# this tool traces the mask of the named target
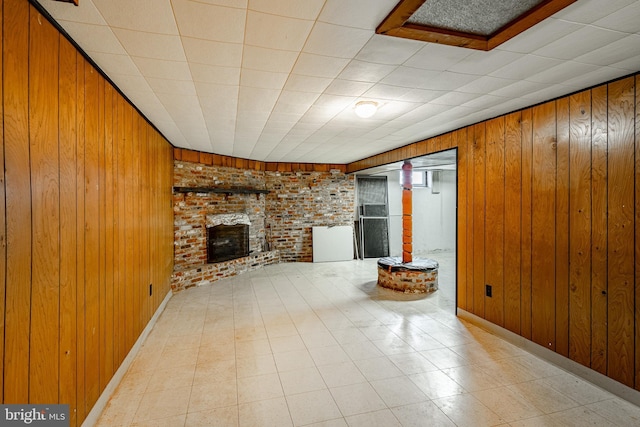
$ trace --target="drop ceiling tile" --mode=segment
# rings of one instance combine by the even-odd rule
[[[640,69],[640,55],[636,55],[638,56],[631,57],[623,60],[612,65],[612,67],[621,69],[626,70],[630,72],[634,72]]]
[[[293,73],[298,74],[315,77],[334,78],[342,71],[348,62],[347,59],[322,56],[305,53],[301,53],[293,69]]]
[[[197,1],[203,3],[220,6],[224,6],[242,9],[245,9],[247,6],[248,0],[192,0]]]
[[[430,76],[429,78],[425,78],[418,86],[420,89],[443,90],[449,91],[454,90],[467,84],[476,79],[477,77],[473,75],[457,73],[448,71],[444,71],[434,76]]]
[[[59,21],[60,24],[79,45],[85,52],[95,52],[117,54],[127,54],[119,41],[110,28],[106,26],[80,23],[68,21]]]
[[[91,1],[81,1],[78,6],[75,6],[61,2],[52,0],[45,0],[40,2],[57,21],[62,20],[99,25],[106,25],[106,22],[95,6]]]
[[[128,55],[114,54],[98,52],[91,52],[90,56],[92,59],[108,76],[110,71],[114,74],[137,75],[141,75],[136,65]]]
[[[353,81],[349,80],[335,79],[327,88],[325,92],[327,94],[333,95],[354,96],[359,96],[366,92],[374,83]]]
[[[189,66],[191,73],[194,82],[212,83],[216,84],[231,85],[238,85],[240,80],[240,68],[230,67],[222,67],[202,64],[190,63]]]
[[[139,0],[135,1],[123,0],[93,0],[93,2],[104,18],[114,27],[154,33],[171,34],[178,34],[177,27],[175,21],[171,2],[166,0],[161,1],[155,0]]]
[[[532,55],[526,55],[491,73],[490,76],[514,80],[518,80],[525,79],[530,76],[560,64],[563,61],[556,59],[539,57]]]
[[[527,78],[528,81],[530,81],[548,84],[556,84],[561,83],[577,75],[583,74],[587,72],[594,71],[599,66],[582,63],[575,61],[570,61],[568,62],[564,62],[556,66],[543,71]]]
[[[203,115],[199,113],[200,107],[198,97],[194,95],[190,95],[176,96],[172,94],[158,93],[157,96],[169,113],[173,116],[175,112],[182,112],[186,117],[191,113],[195,112],[195,117]]]
[[[284,128],[285,125],[290,125],[289,128],[296,124],[304,114],[296,114],[276,111],[271,114],[268,122],[273,122],[275,127],[275,123],[282,123]]]
[[[630,4],[634,3],[635,0],[607,0],[606,3],[607,3],[606,7],[602,7],[602,1],[598,0],[582,0],[574,3],[554,15],[554,17],[565,20],[587,24],[589,24],[608,15],[614,11],[618,10]]]
[[[442,96],[435,99],[431,102],[435,104],[440,104],[452,106],[457,106],[462,105],[473,100],[474,99],[478,98],[481,94],[451,91]]]
[[[381,80],[381,83],[394,86],[399,86],[409,88],[422,87],[422,84],[426,81],[437,77],[441,73],[437,71],[430,71],[402,66],[397,68],[387,76]]]
[[[423,47],[405,62],[403,65],[411,67],[432,70],[444,71],[450,68],[464,59],[472,55],[473,51],[469,49],[462,49],[458,47],[432,43],[426,43]]]
[[[384,121],[381,123],[397,118],[423,104],[418,103],[398,101],[388,101],[383,104],[376,113],[373,117],[376,121]]]
[[[240,87],[238,98],[239,101],[238,106],[240,110],[245,109],[248,111],[270,111],[277,101],[280,91],[278,90],[255,88]]]
[[[243,69],[241,75],[240,84],[244,86],[271,89],[282,89],[287,80],[288,74],[286,73],[277,73],[257,70]]]
[[[421,103],[428,102],[446,93],[446,91],[442,91],[421,89],[411,89],[399,99],[401,100],[411,102],[419,102]]]
[[[502,96],[490,95],[486,94],[462,104],[463,106],[475,109],[487,109],[511,100],[511,98]]]
[[[313,104],[319,96],[319,94],[314,92],[302,92],[287,90],[283,90],[280,94],[278,101],[278,104],[296,105],[300,105],[307,106]]]
[[[526,94],[533,93],[548,87],[549,84],[526,81],[516,81],[510,85],[490,92],[492,95],[510,98],[514,98],[521,97]]]
[[[269,117],[271,112],[268,110],[259,111],[257,110],[247,110],[240,108],[237,115],[237,124],[236,128],[238,133],[243,128],[257,128],[262,129],[267,121]]]
[[[545,57],[569,60],[624,38],[627,34],[614,31],[598,28],[591,26],[587,26],[555,41],[533,52],[533,54]]]
[[[508,51],[518,53],[530,53],[555,41],[562,37],[572,33],[584,27],[584,25],[553,18],[549,18],[500,45],[496,49],[503,51]]]
[[[574,59],[577,62],[605,66],[610,64],[614,64],[633,56],[640,55],[640,35],[633,34],[600,48],[589,52]],[[640,22],[640,17],[637,18]],[[568,74],[566,77],[570,77]]]
[[[278,50],[246,45],[242,54],[242,67],[257,70],[273,72],[290,72],[294,65],[298,56],[298,52]]]
[[[187,60],[191,63],[195,63],[218,66],[229,67],[239,67],[242,61],[243,49],[242,44],[221,42],[191,38],[187,37],[182,37],[182,41]]]
[[[568,93],[573,92],[573,88],[568,88],[567,86],[559,85],[553,85],[536,92],[525,94],[521,97],[531,100],[531,104],[548,101],[548,100],[567,95]]]
[[[640,32],[640,2],[637,1],[632,4],[617,11],[605,17],[594,22],[593,25],[599,27],[629,33],[636,33]]]
[[[516,81],[507,79],[488,76],[484,76],[478,78],[463,86],[457,89],[458,91],[463,92],[481,94],[491,92],[510,85]]]
[[[351,58],[357,54],[373,35],[374,31],[346,27],[319,22],[318,21],[313,28],[304,46],[304,52],[321,55],[344,58]]]
[[[423,47],[424,42],[416,41],[381,35],[374,35],[358,54],[355,59],[362,61],[382,64],[399,65],[403,63]]]
[[[122,29],[114,29],[113,31],[129,55],[134,56],[179,61],[185,61],[186,59],[180,38],[179,36],[173,35],[147,33]]]
[[[194,84],[192,81],[177,80],[173,80],[153,78],[147,78],[147,81],[152,89],[156,93],[163,93],[181,95],[190,95],[195,96],[196,92]]]
[[[323,0],[307,0],[303,1],[295,0],[251,0],[249,7],[254,11],[294,18],[306,20],[315,20],[320,12],[325,1]]]
[[[323,94],[316,101],[313,106],[317,107],[326,108],[332,111],[338,112],[354,103],[357,97],[351,96],[342,96]]]
[[[148,58],[132,57],[133,60],[142,74],[146,77],[167,79],[184,80],[191,80],[191,74],[187,62],[169,61]]]
[[[223,99],[229,102],[238,98],[239,88],[238,86],[225,85],[221,84],[216,84],[201,82],[195,82],[196,90],[198,97],[203,99],[206,98],[216,100],[214,102],[218,105],[222,104],[218,100]]]
[[[117,86],[121,90],[126,94],[131,91],[144,91],[153,92],[144,77],[140,75],[129,75],[117,74],[109,74],[109,76]]]
[[[299,51],[303,46],[310,32],[313,25],[313,21],[290,18],[256,12],[248,10],[246,20],[246,37],[245,42],[250,45],[280,50]]]
[[[245,10],[241,9],[213,5],[187,0],[173,0],[172,2],[180,34],[184,36],[215,41],[234,43],[240,43],[244,40],[244,35],[246,16]]]
[[[488,74],[513,62],[525,56],[524,54],[504,51],[495,49],[489,52],[474,52],[456,64],[450,67],[449,71],[461,73],[465,74],[484,75]]]
[[[352,0],[348,1],[340,0],[327,0],[319,17],[319,21],[345,26],[365,29],[374,30],[395,6],[399,2],[396,0],[378,0],[376,6],[372,7],[371,0]]]
[[[324,77],[302,76],[298,74],[290,74],[286,84],[284,86],[285,90],[290,90],[296,92],[306,92],[321,93],[332,83],[332,79]]]
[[[273,113],[278,113],[295,114],[300,116],[304,114],[310,108],[313,103],[305,104],[299,104],[281,103],[279,100],[274,108]]]
[[[342,79],[360,81],[377,83],[398,67],[395,65],[391,65],[379,64],[355,60],[351,60],[347,65],[338,76],[338,77]]]
[[[626,70],[619,69],[611,67],[600,67],[594,71],[582,74],[564,82],[564,84],[569,86],[586,88],[611,80],[621,77],[627,74]]]
[[[389,85],[379,83],[375,85],[365,92],[364,95],[365,97],[373,99],[385,99],[387,100],[400,99],[412,90],[406,87]]]

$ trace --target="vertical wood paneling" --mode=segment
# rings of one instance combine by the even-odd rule
[[[474,258],[474,241],[473,226],[475,217],[474,212],[474,158],[474,128],[470,126],[467,130],[465,143],[467,155],[467,166],[466,170],[467,180],[467,196],[466,200],[467,210],[467,219],[466,242],[467,248],[466,263],[467,269],[466,273],[467,293],[467,306],[469,311],[473,313],[475,305],[474,284],[473,274]]]
[[[1,314],[0,349],[4,369],[0,378],[0,394],[4,403],[66,403],[70,405],[70,426],[80,425],[168,290],[173,261],[172,210],[170,202],[172,171],[172,148],[133,109],[43,16],[23,0],[6,0],[0,8],[2,50],[0,72],[1,81],[0,160],[4,170],[0,176],[0,302]],[[160,286],[155,298],[146,298],[152,270]],[[157,255],[153,260],[148,253],[152,233]],[[152,144],[159,155],[153,161]]]
[[[569,238],[570,242],[569,267],[569,287],[570,291],[569,312],[569,358],[585,366],[589,366],[591,361],[591,320],[590,316],[591,306],[591,91],[584,91],[570,97],[569,127],[570,131],[570,159]]]
[[[28,88],[29,16],[29,4],[22,0],[5,0],[3,4],[4,8],[3,61],[4,129],[6,204],[6,239],[7,243],[6,264],[6,286],[4,378],[4,403],[27,403],[29,396],[29,345],[31,290],[31,186],[30,181]]]
[[[457,236],[456,256],[457,268],[456,272],[457,282],[457,303],[460,308],[469,311],[467,287],[468,286],[466,273],[467,269],[467,219],[469,215],[467,209],[468,162],[467,139],[467,128],[462,129],[454,132],[452,139],[452,146],[457,148]]]
[[[100,217],[99,178],[99,135],[99,75],[91,66],[85,66],[85,73],[85,180],[85,332],[85,367],[86,395],[85,410],[89,411],[98,398],[100,390],[99,375],[100,362],[99,357],[99,326],[100,247],[99,221]]]
[[[140,253],[142,254],[141,265],[141,270],[142,274],[140,283],[142,300],[143,302],[141,312],[142,328],[152,316],[148,287],[150,283],[150,267],[149,247],[150,249],[149,237],[150,223],[143,221],[141,224],[141,244]],[[141,218],[149,218],[151,212],[149,204],[151,187],[150,184],[149,167],[150,145],[148,141],[150,130],[146,122],[141,121],[141,153],[140,157],[141,161],[141,178],[142,182],[141,191]]]
[[[107,382],[112,377],[114,370],[114,265],[114,206],[113,202],[114,194],[113,143],[113,90],[111,85],[105,84],[104,92],[105,96],[104,113],[105,111],[104,130],[105,139],[104,146],[104,188],[105,218],[100,224],[104,224],[105,271],[101,274],[105,276],[104,331],[101,338],[102,345],[104,349],[101,361],[102,368],[101,377]]]
[[[556,176],[556,230],[555,235],[556,255],[555,262],[556,312],[556,352],[566,357],[568,356],[569,338],[569,254],[569,237],[568,233],[569,225],[569,98],[565,97],[556,101],[556,131],[557,135]]]
[[[504,199],[505,197],[504,223],[504,327],[519,335],[521,328],[521,216],[522,208],[521,204],[522,196],[522,163],[521,142],[522,138],[521,125],[522,112],[516,112],[505,116],[505,147],[504,151],[505,163]]]
[[[555,220],[556,131],[556,114],[554,101],[533,108],[533,141],[532,208],[532,340],[537,343],[555,351],[555,241],[550,237],[556,233]]]
[[[522,233],[521,241],[522,245],[521,278],[522,289],[521,290],[521,333],[524,338],[531,339],[532,329],[532,251],[532,183],[533,165],[532,161],[533,147],[533,122],[532,109],[527,109],[522,111],[522,120],[521,124],[522,136]]]
[[[76,397],[77,401],[76,416],[79,425],[86,415],[85,380],[85,290],[86,286],[85,281],[85,139],[85,69],[88,65],[82,55],[77,53],[77,112],[76,116],[77,124],[77,172],[76,179],[77,187],[76,191],[77,199],[77,205],[76,210],[77,214],[76,235],[77,239],[76,290],[76,301],[77,317],[76,321],[77,331],[76,335],[77,343],[77,392]]]
[[[126,224],[126,196],[127,195],[125,165],[126,161],[125,116],[125,100],[121,97],[117,97],[117,152],[118,156],[117,167],[118,216],[118,251],[119,259],[118,263],[119,267],[118,272],[118,302],[117,315],[118,321],[117,338],[118,354],[117,361],[119,365],[124,359],[127,353],[126,331],[127,325],[126,310],[127,306],[126,297],[126,286],[127,282],[126,269]]]
[[[31,175],[32,244],[32,259],[31,274],[31,321],[29,351],[29,403],[56,403],[58,398],[59,296],[60,279],[59,272],[60,247],[59,224],[60,207],[59,198],[58,107],[58,52],[59,38],[56,30],[32,7],[30,13],[29,82],[29,131]]]
[[[592,199],[591,284],[591,368],[606,375],[607,365],[607,207],[607,183],[608,179],[607,158],[607,85],[592,89],[592,160],[591,169]]]
[[[99,362],[98,370],[99,382],[99,392],[101,393],[105,386],[109,377],[105,377],[105,372],[106,346],[105,338],[106,324],[106,232],[105,228],[106,210],[105,157],[105,99],[104,86],[105,82],[102,76],[98,74],[98,96],[97,100],[98,114],[97,128],[98,134],[97,140],[98,162],[98,210],[99,214],[98,221],[99,250],[98,253],[99,265],[98,296],[98,329],[99,333],[97,333]]]
[[[5,182],[4,137],[3,120],[0,120],[0,165],[2,165],[0,176],[0,361],[4,362],[4,339],[5,317],[6,261],[6,216],[5,193]],[[0,117],[4,117],[3,108],[3,97],[2,60],[3,56],[0,49]],[[4,402],[4,368],[0,372],[0,402]],[[3,8],[0,4],[0,44],[2,43],[3,13]]]
[[[70,426],[76,426],[76,387],[77,383],[76,358],[77,351],[76,328],[76,298],[77,232],[76,228],[77,218],[77,184],[76,180],[77,154],[77,122],[76,118],[77,90],[77,74],[76,49],[65,39],[60,36],[59,99],[59,132],[60,162],[60,323],[60,343],[59,347],[60,375],[59,402],[70,404]]]
[[[486,124],[486,198],[484,239],[485,243],[485,283],[492,287],[492,297],[485,296],[485,318],[490,321],[500,326],[504,326],[504,238],[505,180],[504,148],[505,130],[505,116],[490,120]]]
[[[637,225],[640,223],[640,75],[636,75],[635,80],[635,143],[635,234],[635,311],[634,315],[635,323],[635,382],[634,387],[640,391],[640,226]]]
[[[140,131],[138,115],[132,114],[131,130],[132,132],[132,158],[132,193],[134,196],[132,199],[132,207],[131,228],[128,233],[132,235],[132,280],[130,285],[133,289],[133,324],[132,337],[134,340],[140,330],[140,286],[140,262],[141,258],[140,249],[140,224],[139,220],[140,216],[140,140],[139,135]],[[129,344],[133,345],[133,341]]]
[[[134,193],[135,189],[134,182],[134,160],[133,121],[133,109],[129,104],[124,104],[124,120],[125,132],[124,151],[123,155],[124,159],[125,175],[125,216],[124,220],[126,257],[125,262],[126,279],[125,288],[125,323],[126,349],[129,349],[133,345],[135,337],[135,322],[136,314],[134,310],[136,303],[136,292],[134,278],[134,261],[137,255],[134,248],[134,223],[135,219],[134,200]]]
[[[629,177],[634,176],[634,157],[630,154],[635,152],[634,142],[635,136],[635,78],[628,78],[609,84],[608,103],[608,168],[609,172],[608,187],[608,312],[608,351],[616,356],[608,359],[607,375],[624,384],[633,387],[634,370],[634,294],[635,290],[634,273],[634,241],[629,238],[634,229],[634,198],[635,194],[634,183]]]
[[[485,224],[485,137],[486,127],[485,122],[477,125],[473,126],[473,153],[474,157],[473,184],[473,217],[473,276],[474,298],[474,314],[484,318],[485,314],[485,247],[485,236],[484,234]]]

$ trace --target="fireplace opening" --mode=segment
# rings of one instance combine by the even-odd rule
[[[243,224],[238,224],[234,225],[218,225],[207,228],[207,263],[216,263],[244,257],[249,255],[249,225]]]

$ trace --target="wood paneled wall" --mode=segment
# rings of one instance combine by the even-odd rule
[[[259,161],[201,152],[187,149],[174,148],[174,160],[186,161],[208,165],[230,167],[249,170],[279,172],[295,172],[299,171],[310,172],[328,172],[332,170],[339,170],[344,173],[346,172],[346,164],[327,164],[305,163],[269,162]]]
[[[3,364],[0,388],[3,403],[69,403],[71,410],[71,426],[80,425],[169,290],[173,259],[173,223],[171,201],[173,149],[134,109],[27,0],[4,0],[0,8],[2,31],[0,106],[2,117],[0,205],[0,356]]]
[[[640,390],[640,76],[635,75],[423,141],[347,165],[348,172],[456,147],[458,151],[457,304],[461,308],[537,343],[626,385]],[[492,286],[492,297],[484,296],[487,283]]]

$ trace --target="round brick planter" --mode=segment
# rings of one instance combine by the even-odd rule
[[[382,287],[406,293],[428,293],[438,290],[438,262],[432,259],[415,259],[410,263],[403,264],[401,257],[388,257],[378,260],[378,285]]]

